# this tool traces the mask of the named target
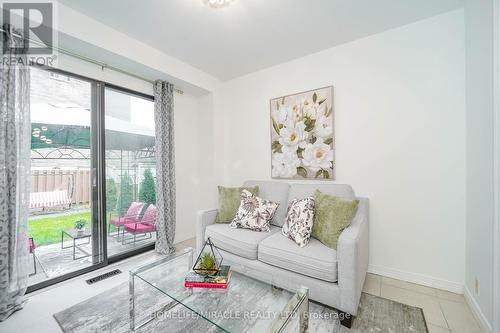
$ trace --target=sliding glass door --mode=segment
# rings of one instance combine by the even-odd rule
[[[155,216],[156,195],[155,190],[156,177],[154,105],[152,98],[121,89],[106,87],[105,92],[105,138],[106,204],[107,230],[108,234],[107,249],[108,256],[115,256],[153,243],[156,237]]]
[[[30,291],[106,265],[111,261],[151,248],[156,236],[155,227],[155,201],[154,110],[152,97],[110,86],[105,83],[64,72],[33,66],[31,72],[30,100],[31,104],[31,185],[28,228],[30,240],[28,245],[32,263],[32,271],[29,281]]]
[[[94,246],[96,237],[93,226],[96,219],[94,206],[92,181],[95,177],[92,163],[95,150],[92,144],[95,129],[93,125],[95,116],[93,91],[96,83],[69,75],[53,72],[34,67],[31,71],[30,102],[31,128],[31,189],[30,193],[28,231],[30,239],[28,247],[33,261],[30,284],[34,284],[61,276],[100,263],[100,252],[99,247]]]

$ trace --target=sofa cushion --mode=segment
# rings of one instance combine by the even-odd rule
[[[330,248],[337,249],[337,242],[343,230],[349,226],[357,210],[359,200],[348,200],[322,193],[321,191],[317,190],[314,197],[315,203],[315,212],[312,230],[312,236]]]
[[[293,241],[301,247],[306,246],[309,242],[311,236],[313,225],[315,210],[315,201],[313,197],[307,197],[302,199],[293,199],[289,204],[286,217],[282,229],[282,234]]]
[[[258,187],[250,187],[246,188],[240,187],[232,188],[228,187],[218,186],[219,198],[219,206],[215,221],[217,223],[230,223],[235,216],[237,211],[240,204],[240,197],[243,190],[247,190],[251,193],[255,195],[258,193]]]
[[[309,184],[291,184],[287,202],[287,204],[294,199],[302,199],[306,197],[313,196],[316,190],[318,190],[325,194],[339,197],[347,200],[351,200],[355,199],[355,195],[353,190],[351,186],[346,184],[318,184],[313,183]]]
[[[257,259],[257,255],[258,245],[261,241],[275,233],[279,232],[281,228],[271,226],[271,232],[258,232],[247,229],[236,229],[232,228],[227,224],[212,224],[205,229],[205,240],[209,237],[216,247],[239,256],[250,259]]]
[[[301,274],[326,281],[331,282],[336,282],[338,277],[337,270],[337,252],[311,237],[309,244],[303,248],[299,247],[291,240],[282,235],[281,233],[277,233],[261,241],[258,248],[258,260],[269,264]]]
[[[246,181],[243,186],[247,187],[258,186],[259,190],[258,196],[264,199],[279,203],[280,204],[277,209],[271,221],[271,224],[277,226],[281,227],[285,218],[288,205],[288,194],[290,186],[288,183],[273,181]]]
[[[263,199],[253,194],[246,190],[244,190],[241,194],[240,206],[235,216],[230,224],[231,228],[238,228],[249,229],[258,232],[270,232],[270,221],[274,215],[279,203],[278,203]]]
[[[132,233],[145,233],[152,232],[156,231],[156,226],[151,224],[143,223],[130,223],[124,225],[124,229],[129,232]]]

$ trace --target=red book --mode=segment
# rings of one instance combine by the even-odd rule
[[[227,283],[219,283],[199,282],[191,282],[187,281],[183,285],[187,288],[217,288],[226,289],[227,287]]]

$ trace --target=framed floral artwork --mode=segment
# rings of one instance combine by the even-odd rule
[[[270,104],[271,126],[271,145],[272,177],[286,179],[334,179],[335,162],[334,157],[334,123],[333,100],[333,87],[330,86],[300,93],[271,99]]]

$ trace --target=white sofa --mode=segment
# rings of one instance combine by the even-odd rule
[[[313,194],[317,188],[324,193],[350,199],[356,198],[350,185],[317,183],[301,184],[272,181],[246,181],[243,186],[259,186],[258,197],[281,203],[273,218],[271,232],[256,232],[244,229],[233,229],[227,224],[214,223],[217,209],[199,211],[197,218],[196,234],[198,252],[209,236],[222,255],[225,264],[230,264],[233,270],[285,289],[293,290],[301,286],[309,287],[309,299],[330,306],[344,313],[341,321],[344,326],[350,327],[353,317],[357,314],[359,302],[368,264],[369,233],[368,222],[369,212],[368,199],[359,197],[360,202],[357,212],[350,226],[343,231],[338,241],[337,250],[330,249],[312,237],[308,246],[301,248],[280,233],[289,200],[296,198],[303,198]]]

